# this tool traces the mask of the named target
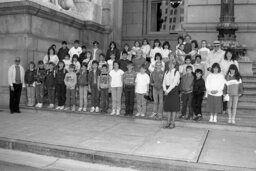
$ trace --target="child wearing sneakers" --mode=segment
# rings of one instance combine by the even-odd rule
[[[92,64],[92,69],[89,73],[88,82],[89,80],[89,90],[91,90],[91,108],[90,112],[99,112],[99,102],[100,104],[99,98],[98,81],[98,77],[100,74],[100,70],[98,68],[98,63],[97,61],[93,61]]]
[[[43,104],[44,91],[44,87],[46,74],[46,69],[44,68],[44,64],[42,60],[40,61],[38,61],[38,66],[36,74],[35,85],[35,93],[37,105],[34,107],[41,108],[42,108]]]
[[[192,72],[192,66],[188,65],[186,68],[186,72],[185,75],[182,76],[181,81],[181,92],[182,108],[181,113],[182,115],[178,118],[184,118],[186,115],[187,107],[189,108],[189,112],[187,117],[185,118],[188,120],[193,118],[192,102],[193,92],[194,76]]]
[[[79,107],[78,111],[81,112],[83,109],[84,113],[87,109],[87,103],[88,87],[88,83],[89,85],[88,78],[88,73],[89,75],[87,68],[87,64],[85,63],[83,63],[81,67],[81,69],[78,76],[79,93]]]
[[[66,87],[66,106],[64,110],[70,110],[71,105],[72,107],[72,111],[75,111],[75,100],[76,90],[75,90],[77,82],[77,76],[75,72],[75,65],[73,64],[71,64],[69,68],[69,72],[65,75],[65,79],[64,80]]]
[[[65,65],[63,61],[60,61],[58,64],[58,68],[56,72],[56,88],[58,103],[58,107],[57,105],[56,110],[63,110],[64,108],[65,101],[66,99],[65,94],[66,96],[66,87],[64,81],[65,76],[67,72],[65,69]]]
[[[27,106],[31,107],[35,105],[35,83],[36,79],[35,81],[36,75],[35,64],[34,62],[30,62],[29,64],[29,68],[25,73],[25,82],[27,90],[27,100],[28,98]]]
[[[135,91],[137,98],[137,112],[136,116],[139,117],[139,116],[144,117],[146,113],[146,99],[144,98],[145,94],[147,97],[149,89],[150,78],[146,72],[146,68],[145,64],[143,64],[140,69],[140,72],[137,74],[135,82],[136,86],[135,87]]]
[[[48,108],[54,108],[55,98],[56,81],[56,71],[54,70],[55,64],[52,62],[51,62],[47,65],[49,65],[49,69],[46,76],[45,80],[45,84],[47,89],[48,94],[48,98],[49,104]]]
[[[133,116],[134,105],[135,91],[135,84],[136,74],[137,74],[133,69],[133,63],[130,61],[127,66],[128,70],[128,71],[125,72],[123,76],[124,89],[125,97],[125,115],[129,116]]]
[[[206,90],[205,87],[205,82],[203,78],[202,79],[203,71],[200,69],[196,69],[195,74],[196,75],[196,79],[194,80],[193,93],[193,98],[192,103],[193,109],[195,116],[195,118],[193,120],[197,121],[202,120],[202,112],[201,107],[204,95]],[[196,58],[197,60],[197,57]]]
[[[100,92],[100,104],[101,112],[103,113],[107,113],[108,108],[109,96],[110,77],[108,72],[108,68],[106,64],[104,64],[103,66],[102,64],[102,69],[100,74],[98,78],[98,88]]]
[[[239,98],[243,93],[243,86],[241,76],[236,65],[235,64],[231,64],[226,77],[227,83],[227,93],[229,97],[228,106],[228,117],[229,115],[228,123],[233,124],[235,124],[235,121],[237,106]]]
[[[112,110],[111,115],[120,115],[121,107],[121,101],[123,85],[123,76],[124,72],[120,69],[119,68],[119,63],[116,61],[115,60],[113,70],[111,70],[109,74],[110,76],[110,82],[112,98]]]
[[[154,71],[151,73],[150,78],[150,83],[153,87],[153,95],[154,103],[153,112],[151,116],[152,118],[157,116],[161,118],[163,114],[163,89],[162,85],[163,83],[164,71],[162,71],[162,62],[160,61],[161,62],[156,62]]]

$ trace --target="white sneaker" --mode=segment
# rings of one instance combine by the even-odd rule
[[[39,108],[39,103],[38,103],[34,106],[37,108]]]
[[[42,102],[41,104],[40,102],[38,105],[38,108],[42,108],[43,106]]]
[[[157,113],[154,113],[154,111],[150,117],[151,118],[153,118],[157,116]]]
[[[64,108],[65,111],[70,110],[70,109],[71,108],[68,107]]]
[[[83,108],[83,111],[86,112],[87,110],[87,108]]]
[[[116,113],[116,115],[120,115],[120,110],[117,110]]]
[[[82,111],[82,107],[79,107],[78,111],[81,112]]]
[[[96,107],[95,112],[99,113],[97,112],[99,112],[99,107]]]
[[[48,107],[48,108],[53,109],[54,108],[54,104],[50,104]]]
[[[231,124],[232,122],[231,118],[228,118],[228,123]]]
[[[113,109],[110,115],[115,115],[115,113],[116,113],[114,109]]]
[[[138,113],[134,116],[139,117],[140,115],[140,113]]]
[[[213,122],[213,116],[211,114],[209,122]]]
[[[60,106],[60,110],[64,110],[64,106]]]
[[[54,109],[59,110],[60,108],[60,106],[58,106]]]
[[[236,123],[234,117],[231,121],[232,124],[235,124]]]
[[[76,109],[76,107],[74,105],[72,108],[72,111],[75,111]]]
[[[145,114],[143,113],[142,112],[140,116],[142,117],[145,117]]]
[[[92,106],[90,112],[94,112],[95,108],[93,107]]]
[[[217,116],[214,116],[213,118],[213,122],[216,123],[217,123]]]

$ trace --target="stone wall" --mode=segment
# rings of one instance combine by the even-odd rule
[[[83,44],[90,46],[94,40],[99,41],[102,49],[106,49],[108,45],[108,37],[110,33],[110,29],[96,23],[89,21],[83,21],[62,13],[57,12],[54,10],[30,1],[23,1],[19,2],[0,3],[0,55],[1,59],[0,68],[0,95],[1,93],[0,105],[7,105],[9,96],[8,89],[7,71],[9,66],[12,65],[16,56],[21,56],[21,63],[26,70],[29,61],[34,61],[36,62],[41,59],[46,55],[48,47],[53,44],[56,44],[58,49],[61,45],[62,40],[68,41],[70,48],[73,41],[77,39]],[[23,103],[24,101],[24,95],[23,97]]]

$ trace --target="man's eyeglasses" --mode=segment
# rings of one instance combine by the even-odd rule
[[[220,45],[216,45],[213,47],[220,47]]]
[[[15,62],[20,62],[20,60],[15,60]]]

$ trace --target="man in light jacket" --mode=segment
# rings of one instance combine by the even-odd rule
[[[20,64],[20,57],[16,57],[15,60],[15,64],[14,64],[9,68],[8,73],[8,81],[10,93],[10,100],[9,104],[10,112],[11,114],[16,113],[21,113],[19,107],[20,99],[21,95],[22,87],[25,88],[24,75],[24,69]]]

